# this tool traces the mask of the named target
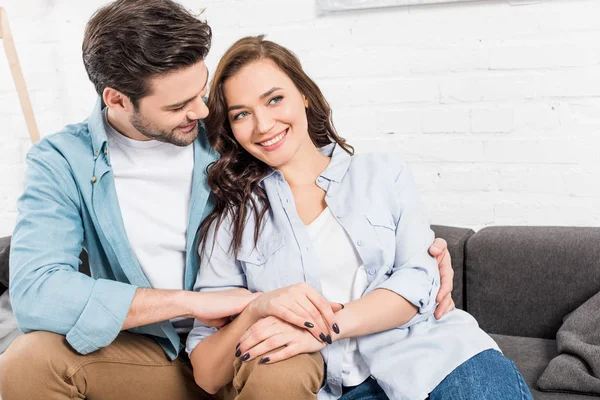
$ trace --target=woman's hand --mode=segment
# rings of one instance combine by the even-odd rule
[[[297,327],[276,317],[270,316],[260,320],[254,324],[242,335],[235,354],[244,361],[249,361],[254,359],[260,357],[260,363],[266,363],[270,364],[285,360],[299,354],[316,352],[324,348],[327,345],[323,342],[314,338],[306,329]]]
[[[452,266],[449,252],[447,246],[447,242],[443,239],[437,237],[428,252],[437,260],[440,274],[440,289],[436,298],[438,305],[434,313],[435,318],[439,319],[446,313],[453,310],[455,307],[451,294],[453,287],[453,282],[454,272]]]
[[[338,334],[340,329],[336,322],[335,313],[341,309],[343,305],[328,302],[316,290],[306,283],[300,283],[263,294],[249,304],[246,311],[251,313],[257,320],[270,316],[274,316],[299,328],[308,330],[316,339],[332,344],[331,332]]]

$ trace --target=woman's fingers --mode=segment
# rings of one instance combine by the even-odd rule
[[[240,358],[241,356],[242,361],[250,361],[258,357],[261,357],[279,348],[287,345],[292,339],[294,333],[282,333],[280,334],[276,334],[267,338],[261,342],[257,343],[250,347],[246,350],[242,350]]]
[[[277,335],[289,330],[294,329],[291,325],[283,323],[273,323],[269,325],[265,324],[258,324],[264,320],[261,320],[249,328],[240,339],[240,340],[237,346],[235,355],[238,357],[246,353],[251,348],[273,336]],[[275,319],[277,318],[271,317]]]
[[[304,293],[302,293],[297,300],[298,305],[304,309],[306,313],[310,316],[310,320],[311,325],[304,324],[312,333],[314,332],[313,336],[320,338],[323,341],[331,344],[331,329],[323,318],[320,312]]]
[[[340,333],[340,328],[337,324],[335,315],[329,302],[325,299],[313,288],[307,285],[306,295],[313,305],[316,307],[320,314],[327,324],[327,332],[324,333],[329,335],[333,333],[338,334]],[[327,342],[331,345],[331,339]]]

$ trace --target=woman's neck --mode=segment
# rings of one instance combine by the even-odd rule
[[[293,159],[290,162],[283,166],[279,167],[279,169],[283,174],[286,180],[290,186],[297,186],[311,184],[315,184],[316,179],[326,168],[330,161],[330,158],[320,153],[316,146],[311,141],[310,143],[300,148]]]

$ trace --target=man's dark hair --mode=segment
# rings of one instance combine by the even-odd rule
[[[119,91],[128,96],[135,107],[139,105],[138,101],[152,92],[148,83],[150,78],[194,65],[205,58],[210,48],[212,34],[210,26],[204,21],[200,20],[181,5],[171,0],[117,0],[99,9],[92,17],[86,26],[82,49],[83,53],[83,61],[89,77],[100,97],[107,86]]]

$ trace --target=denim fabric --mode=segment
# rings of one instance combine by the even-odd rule
[[[491,400],[533,400],[533,397],[522,376],[512,361],[505,357],[500,352],[493,350],[486,350],[472,358],[458,367],[435,388],[430,395],[429,400],[478,400],[482,399]]]
[[[495,350],[486,350],[473,357],[458,367],[437,386],[427,399],[432,400],[533,400],[532,395],[525,383],[522,376],[516,368],[514,363]],[[370,378],[355,388],[344,388],[344,393],[340,400],[388,400],[388,398],[374,379]]]
[[[389,399],[381,387],[377,383],[373,378],[368,378],[366,381],[359,385],[351,388],[344,387],[342,392],[343,394],[340,400],[389,400]]]

